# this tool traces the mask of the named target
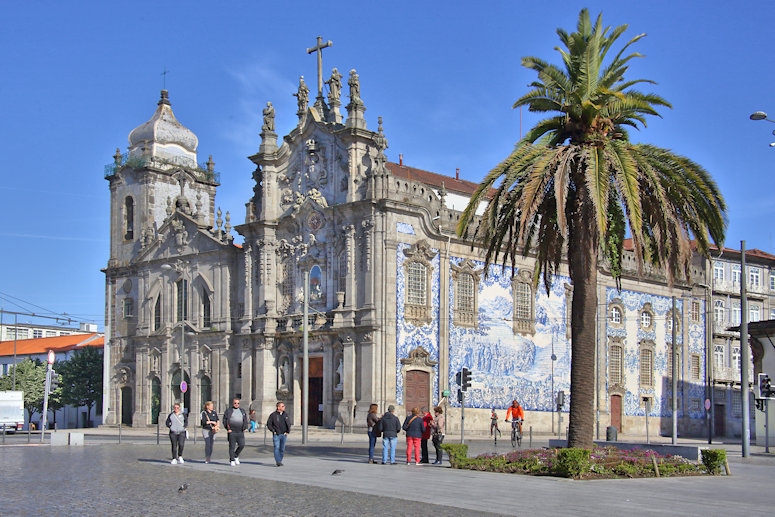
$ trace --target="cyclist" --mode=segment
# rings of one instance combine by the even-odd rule
[[[521,436],[522,431],[522,423],[524,419],[524,410],[516,399],[514,399],[511,406],[507,410],[505,421],[509,422],[510,419],[512,423],[512,429],[517,428]]]
[[[496,412],[494,408],[492,408],[491,411],[491,416],[490,435],[493,436],[495,430],[499,436],[500,434],[501,436],[501,431],[499,430],[498,423],[498,417]]]

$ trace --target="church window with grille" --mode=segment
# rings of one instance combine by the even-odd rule
[[[283,278],[281,286],[281,291],[283,303],[286,309],[292,304],[293,300],[294,282],[295,282],[294,275],[294,268],[292,263],[287,259],[283,264]]]
[[[654,351],[650,346],[648,348],[641,348],[640,353],[640,385],[646,387],[653,387],[654,383],[653,364]]]
[[[623,385],[623,350],[621,345],[617,343],[610,346],[609,351],[609,382],[613,385]]]
[[[407,291],[407,303],[415,305],[425,305],[427,302],[427,268],[421,263],[412,261],[408,268]]]

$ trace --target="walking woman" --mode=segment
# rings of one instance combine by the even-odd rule
[[[375,446],[378,435],[377,423],[379,422],[380,418],[378,414],[378,404],[371,404],[367,416],[367,423],[369,442],[369,458],[368,463],[371,464],[377,463],[374,460],[374,454]]]
[[[436,461],[432,464],[441,464],[443,459],[443,451],[441,447],[444,439],[445,422],[445,418],[443,414],[443,409],[440,405],[433,408],[434,416],[431,426],[432,426],[432,442],[436,452]]]
[[[407,465],[412,464],[412,452],[414,449],[415,464],[419,466],[421,459],[421,440],[424,430],[423,420],[420,414],[419,408],[415,407],[411,409],[411,414],[407,416],[402,427],[406,433],[407,449]]]
[[[184,461],[182,456],[186,437],[187,419],[187,415],[182,414],[179,402],[173,405],[173,412],[169,414],[166,420],[166,426],[170,429],[169,434],[171,444],[172,458],[171,464],[183,464]]]
[[[220,429],[220,425],[218,420],[218,416],[214,409],[214,405],[212,401],[208,401],[204,404],[201,416],[201,422],[202,432],[205,443],[205,463],[210,463],[213,448],[214,436]]]

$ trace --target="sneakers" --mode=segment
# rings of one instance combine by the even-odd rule
[[[419,462],[415,462],[415,465],[418,466],[421,464]]]
[[[183,464],[185,463],[183,458],[181,457],[178,458],[178,462],[179,464]]]
[[[176,464],[178,463],[178,460],[176,459],[172,459],[171,464],[175,465]]]
[[[406,464],[409,465],[411,464],[408,460]]]
[[[238,457],[235,457],[234,462],[237,464],[235,465],[240,465],[240,462]]]
[[[237,463],[233,460],[231,461],[230,462],[230,466],[232,466],[232,467],[237,465]]]
[[[275,464],[277,465],[275,466],[279,467],[283,466],[283,463],[281,462],[279,462]]]

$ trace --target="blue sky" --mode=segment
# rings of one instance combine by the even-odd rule
[[[125,153],[128,133],[153,115],[164,78],[176,117],[199,137],[199,162],[212,155],[222,179],[216,204],[232,214],[232,225],[244,222],[245,204],[251,195],[253,166],[246,157],[258,151],[262,107],[270,100],[277,110],[276,132],[285,135],[297,124],[295,92],[300,74],[315,93],[316,58],[305,53],[319,35],[335,44],[322,54],[325,78],[335,66],[345,75],[352,67],[358,70],[369,129],[377,130],[377,117],[382,115],[390,160],[427,170],[477,181],[510,152],[522,132],[540,119],[510,108],[536,76],[519,65],[521,56],[533,55],[558,63],[556,28],[573,31],[581,7],[603,15],[607,25],[630,24],[624,39],[647,32],[634,49],[646,56],[631,63],[629,78],[649,78],[659,83],[649,89],[674,105],[631,138],[671,149],[702,164],[715,178],[729,206],[728,247],[758,248],[775,254],[774,201],[775,124],[749,121],[748,114],[761,109],[775,117],[771,27],[775,21],[775,2],[755,0],[742,3],[711,1],[476,2],[452,0],[441,2],[309,2],[191,2],[36,1],[3,3],[4,28],[0,33],[0,144],[3,180],[0,184],[0,306],[9,311],[71,314],[77,321],[104,323],[104,274],[109,248],[109,189],[102,173],[118,146]]]

